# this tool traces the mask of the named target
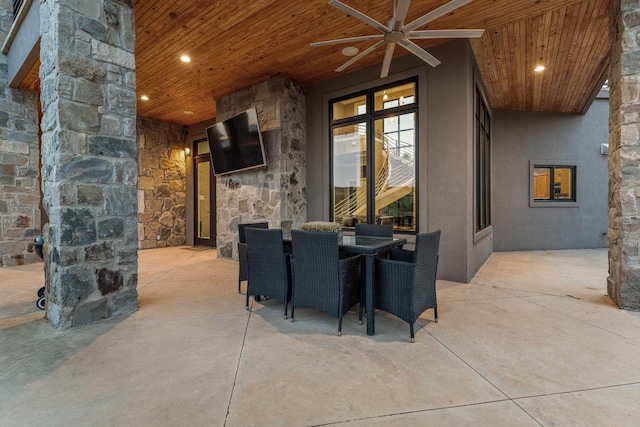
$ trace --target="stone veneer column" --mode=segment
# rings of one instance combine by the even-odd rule
[[[608,236],[609,262],[608,293],[615,304],[622,308],[640,310],[640,212],[639,208],[640,186],[640,47],[638,43],[640,32],[640,5],[638,1],[622,0],[613,0],[610,25],[611,61],[609,72],[610,98],[609,182],[609,225]]]
[[[41,0],[41,59],[42,155],[43,204],[49,215],[50,225],[45,235],[45,262],[47,293],[47,317],[50,323],[60,329],[137,310],[137,167],[135,68],[134,54],[135,36],[132,1],[92,0]]]
[[[267,167],[250,170],[218,177],[216,181],[217,227],[217,247],[218,257],[237,258],[237,223],[268,220],[270,228],[281,228],[286,231],[300,226],[306,219],[306,108],[304,92],[300,87],[280,76],[273,76],[269,80],[220,99],[216,101],[217,121],[222,121],[254,106],[257,110],[259,123],[263,138],[267,163]]]
[[[37,92],[8,88],[7,63],[7,56],[0,53],[0,267],[40,261],[36,254],[28,251],[29,244],[34,241],[34,237],[40,234],[40,189],[38,175],[40,152],[39,148],[38,127]],[[12,4],[10,0],[0,0],[0,46],[3,44],[13,21]]]

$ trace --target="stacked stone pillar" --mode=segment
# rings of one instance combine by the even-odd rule
[[[609,259],[608,295],[619,307],[640,311],[640,136],[640,1],[612,0],[610,29],[611,51],[611,62],[609,72],[610,98],[609,182],[609,222],[608,237]]]
[[[43,203],[50,221],[45,234],[45,261],[47,296],[46,316],[51,324],[61,329],[137,310],[137,166],[135,69],[134,53],[135,35],[132,1],[100,0],[41,0],[41,39],[40,68],[42,117],[42,175]]]

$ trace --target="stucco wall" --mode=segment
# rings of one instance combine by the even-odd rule
[[[493,124],[493,199],[494,247],[496,251],[589,248],[606,247],[607,217],[607,156],[600,154],[600,145],[608,143],[608,99],[596,99],[585,115],[576,115],[495,110]],[[578,207],[529,207],[530,187],[529,160],[577,161],[577,197]]]
[[[473,243],[473,165],[474,87],[472,55],[467,41],[455,41],[434,48],[430,51],[443,62],[437,67],[428,69],[427,138],[427,192],[425,197],[421,194],[421,204],[427,203],[427,218],[428,230],[442,229],[438,277],[461,282],[468,282],[476,271],[491,253],[491,238]]]
[[[379,79],[380,65],[375,66],[353,73],[341,75],[330,81],[307,88],[307,123],[308,133],[307,158],[319,160],[307,164],[307,212],[310,220],[330,220],[330,176],[331,166],[328,139],[328,102],[332,98],[414,76],[418,76],[419,126],[418,154],[420,165],[427,165],[418,169],[418,232],[424,232],[442,229],[438,278],[465,282],[469,280],[488,255],[484,246],[477,256],[473,255],[472,216],[473,191],[472,165],[473,103],[473,69],[469,45],[466,41],[454,41],[429,50],[443,63],[433,69],[411,55],[393,59],[389,78]],[[405,235],[411,243],[414,239],[414,235]]]

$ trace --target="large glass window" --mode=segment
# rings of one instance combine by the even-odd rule
[[[478,232],[488,227],[492,224],[491,217],[491,118],[479,88],[476,88],[475,118],[476,124],[475,163],[475,231]]]
[[[333,219],[349,227],[358,222],[385,224],[392,224],[396,230],[416,231],[416,165],[417,117],[416,82],[412,81],[397,85],[375,89],[331,102],[332,118],[331,124],[333,181]]]

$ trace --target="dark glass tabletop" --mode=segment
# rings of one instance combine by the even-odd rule
[[[365,236],[345,235],[339,239],[339,245],[340,249],[346,252],[365,254],[375,254],[385,250],[403,245],[408,241],[403,238],[390,238]]]
[[[345,252],[356,254],[374,255],[382,251],[407,244],[406,238],[398,238],[376,237],[366,236],[344,235],[339,238],[339,249]],[[284,233],[283,237],[284,242],[287,246],[291,244],[291,237],[290,233]]]

